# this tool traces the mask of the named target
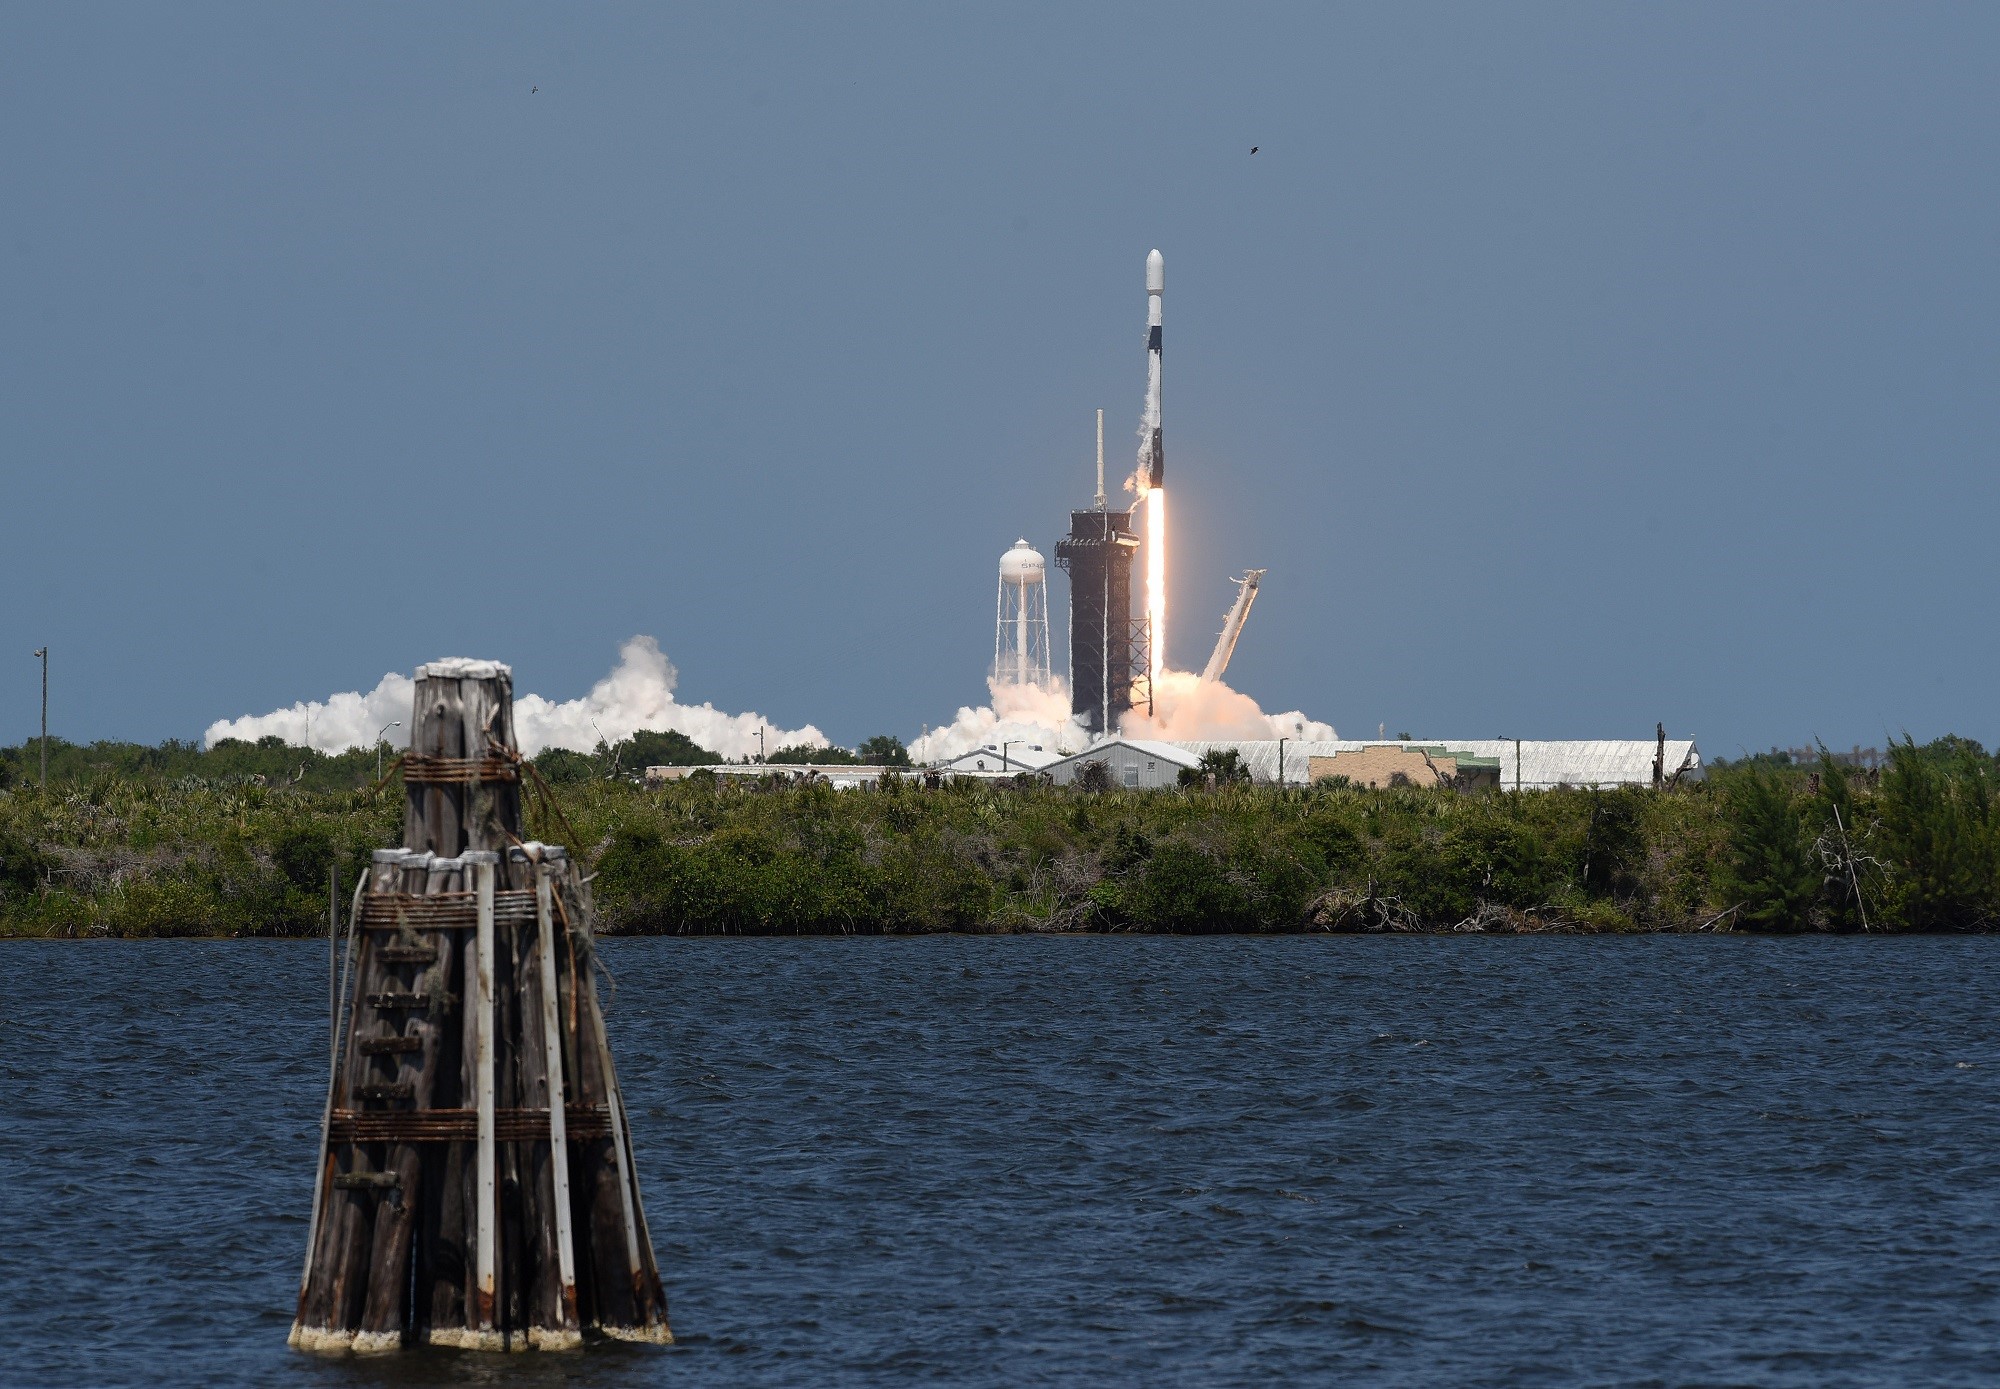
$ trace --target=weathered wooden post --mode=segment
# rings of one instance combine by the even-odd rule
[[[291,1344],[312,1351],[387,1351],[420,1342],[485,1351],[575,1347],[588,1329],[622,1340],[670,1343],[666,1307],[630,1154],[630,1139],[594,982],[588,887],[563,848],[521,840],[521,761],[513,739],[510,670],[497,663],[453,660],[418,668],[406,782],[404,848],[377,852],[350,919],[345,1027],[331,1077],[306,1264]]]

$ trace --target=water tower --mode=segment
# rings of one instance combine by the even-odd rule
[[[999,568],[994,669],[995,678],[1004,683],[1047,686],[1051,677],[1045,559],[1023,537],[1001,557]]]

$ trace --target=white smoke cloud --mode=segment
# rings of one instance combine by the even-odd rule
[[[1293,738],[1332,740],[1338,736],[1330,724],[1310,719],[1298,710],[1267,715],[1254,699],[1219,680],[1204,681],[1194,672],[1167,670],[1157,677],[1151,716],[1141,709],[1131,710],[1122,717],[1119,729],[1124,736],[1172,741],[1215,741]]]
[[[403,727],[391,728],[383,736],[394,747],[406,746],[415,686],[411,676],[394,672],[385,674],[371,691],[336,693],[321,701],[304,701],[270,713],[214,722],[206,731],[203,739],[209,748],[229,737],[251,742],[275,734],[288,744],[334,753],[357,747],[373,747],[378,729],[398,721]]]
[[[652,637],[636,636],[622,644],[619,665],[580,699],[557,703],[532,694],[515,697],[516,735],[523,751],[531,755],[549,746],[589,751],[598,741],[597,728],[614,743],[640,730],[681,732],[698,744],[732,759],[759,751],[759,728],[766,729],[765,750],[797,745],[826,746],[829,740],[812,724],[796,730],[780,730],[756,713],[726,714],[707,702],[692,707],[674,699],[679,675]]]
[[[1203,681],[1193,672],[1167,671],[1160,676],[1151,717],[1139,709],[1126,713],[1119,728],[1124,736],[1172,741],[1262,740],[1279,738],[1335,740],[1334,727],[1295,711],[1267,715],[1253,698],[1219,681]],[[939,761],[1004,741],[1025,743],[1067,753],[1085,750],[1091,741],[1088,731],[1072,720],[1069,695],[1059,677],[1050,687],[1005,683],[989,677],[990,705],[960,708],[952,721],[911,742],[911,758],[920,763]]]
[[[961,707],[951,723],[933,729],[910,743],[911,758],[920,764],[949,759],[972,750],[1005,741],[1040,746],[1051,751],[1080,752],[1090,742],[1087,732],[1071,720],[1071,702],[1064,682],[1058,677],[1046,685],[1004,682],[990,676],[987,681],[991,704],[979,707]]]
[[[622,645],[618,665],[582,698],[559,702],[533,694],[516,695],[514,712],[517,743],[528,756],[553,746],[589,752],[602,737],[616,742],[639,730],[676,731],[729,759],[758,752],[758,729],[765,728],[767,750],[798,744],[825,746],[829,740],[812,724],[796,730],[777,729],[756,713],[729,714],[708,703],[685,705],[675,699],[679,674],[651,636],[634,636]],[[268,713],[215,722],[204,733],[207,746],[229,737],[250,741],[274,734],[293,744],[331,753],[373,745],[378,728],[400,719],[405,726],[385,735],[394,746],[406,746],[414,692],[412,677],[391,671],[370,691],[341,693]]]

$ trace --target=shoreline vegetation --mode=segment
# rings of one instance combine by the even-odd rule
[[[1245,785],[1226,760],[1178,791],[1132,791],[953,781],[928,790],[912,775],[863,792],[792,782],[778,766],[769,780],[734,786],[704,775],[649,788],[632,775],[646,765],[720,761],[681,736],[646,733],[593,754],[547,751],[533,762],[560,814],[530,794],[530,830],[593,863],[602,931],[617,935],[917,934],[939,932],[1352,933],[1891,932],[1990,931],[2000,919],[2000,761],[1969,739],[1895,744],[1879,770],[1766,755],[1714,766],[1704,781],[1671,787],[1529,791]],[[268,739],[258,744],[50,744],[48,785],[39,786],[39,744],[0,749],[0,937],[299,937],[325,934],[329,867],[339,864],[343,898],[375,849],[398,841],[403,793],[391,761],[377,786],[377,749],[325,756]],[[862,748],[893,763],[902,747],[885,737]]]

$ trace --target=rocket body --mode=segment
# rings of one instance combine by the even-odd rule
[[[1159,250],[1155,249],[1149,253],[1146,264],[1148,303],[1148,379],[1144,418],[1141,469],[1149,488],[1161,488],[1164,481],[1164,457],[1161,406],[1162,371],[1162,300],[1164,284],[1164,260]]]
[[[1164,285],[1164,258],[1156,248],[1146,258],[1146,276],[1148,299],[1148,373],[1138,472],[1145,508],[1146,623],[1147,701],[1149,714],[1160,674],[1166,667],[1165,516],[1164,461],[1161,403],[1162,375],[1162,300]]]

